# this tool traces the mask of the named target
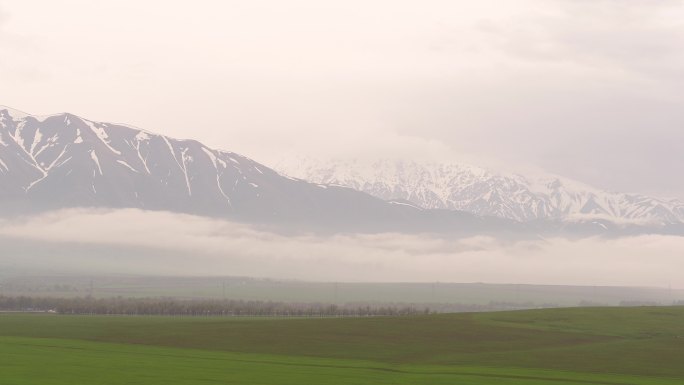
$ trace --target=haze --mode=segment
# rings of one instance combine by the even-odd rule
[[[501,2],[426,1],[348,1],[344,2],[286,1],[115,2],[8,0],[0,2],[0,81],[3,85],[3,104],[34,113],[73,112],[95,120],[125,122],[176,137],[197,139],[215,147],[236,151],[271,165],[289,153],[362,157],[434,157],[541,168],[607,189],[684,198],[684,179],[679,177],[683,165],[684,109],[681,90],[684,85],[684,8],[681,1],[662,0],[645,2],[618,0],[582,1],[560,0]]]
[[[162,212],[146,212],[138,210],[87,210],[81,209],[49,213],[17,220],[0,222],[0,240],[4,245],[0,269],[11,272],[36,271],[43,273],[194,275],[225,275],[296,279],[313,281],[382,282],[471,282],[582,285],[643,286],[684,288],[684,280],[678,272],[683,270],[684,236],[647,235],[615,239],[587,238],[575,241],[562,238],[508,241],[482,236],[455,239],[423,234],[342,234],[327,236],[307,234],[288,236],[222,220]]]
[[[325,0],[58,0],[0,0],[0,383],[27,384],[387,384],[684,384],[684,37],[684,0]]]
[[[273,167],[286,157],[398,158],[405,160],[465,161],[476,165],[547,171],[607,190],[684,199],[684,95],[684,3],[680,1],[585,0],[457,1],[195,1],[66,1],[0,0],[0,103],[33,114],[68,112],[97,121],[126,123],[172,137],[195,139],[211,147],[233,151]],[[453,239],[422,233],[403,234],[387,233],[289,236],[221,219],[139,210],[59,209],[83,204],[45,206],[58,211],[0,220],[0,239],[3,250],[0,268],[95,271],[115,273],[244,275],[313,280],[499,282],[592,285],[684,286],[678,272],[684,268],[684,236],[650,235],[660,230],[657,226],[622,238],[588,237],[577,240],[540,236],[506,240],[483,236]],[[611,218],[581,211],[596,202],[568,194],[578,215],[565,224],[585,221],[596,229]],[[203,158],[212,175],[207,185],[220,190],[219,203],[225,205],[217,161]],[[169,165],[183,172],[180,196],[192,195],[188,173],[170,149]],[[629,212],[672,204],[638,197],[629,197]],[[265,177],[262,188],[289,188],[290,179],[278,184]],[[93,148],[83,162],[97,161],[98,177],[105,178]],[[146,174],[162,191],[169,183],[156,175]],[[129,170],[121,171],[113,186],[126,185]],[[83,184],[97,194],[94,180]],[[58,201],[47,187],[46,199]],[[121,204],[107,207],[152,207]],[[92,133],[93,140],[110,140]],[[617,229],[628,222],[615,220]],[[330,199],[329,207],[343,207]],[[139,197],[133,188],[127,196]],[[29,193],[25,185],[15,190]]]

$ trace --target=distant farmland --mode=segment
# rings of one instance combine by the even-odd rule
[[[221,299],[255,301],[298,302],[315,302],[332,304],[389,303],[417,304],[424,305],[435,311],[460,311],[459,304],[465,309],[496,310],[510,308],[528,308],[562,306],[613,306],[622,304],[637,305],[669,305],[684,300],[684,291],[665,288],[631,287],[540,285],[429,282],[425,283],[364,283],[342,282],[312,282],[234,277],[86,276],[0,276],[0,295],[13,296],[30,296],[77,297],[92,296],[96,298],[123,297],[168,297],[182,299]]]
[[[684,307],[641,307],[637,308],[583,308],[397,317],[324,319],[258,319],[74,316],[37,314],[0,314],[0,372],[3,385],[42,384],[245,384],[456,384],[551,385],[570,384],[659,385],[684,383]]]

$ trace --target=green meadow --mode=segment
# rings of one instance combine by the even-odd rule
[[[35,314],[0,314],[0,385],[44,384],[48,385],[147,384],[494,384],[566,385],[579,384],[684,384],[684,307],[642,307],[637,308],[576,308],[487,313],[452,314],[400,317],[310,319],[81,316]]]

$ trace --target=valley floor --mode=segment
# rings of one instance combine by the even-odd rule
[[[526,384],[534,385],[577,384],[684,384],[684,307],[644,307],[640,308],[574,308],[492,313],[341,319],[255,319],[73,316],[36,314],[0,314],[0,383],[5,385],[44,384],[48,385],[153,384]]]

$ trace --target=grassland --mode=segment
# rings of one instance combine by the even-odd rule
[[[645,307],[641,308],[584,308],[386,318],[314,319],[253,319],[73,316],[29,314],[0,314],[0,382],[4,385],[35,384],[422,384],[529,384],[533,385],[578,384],[684,384],[684,307]]]

